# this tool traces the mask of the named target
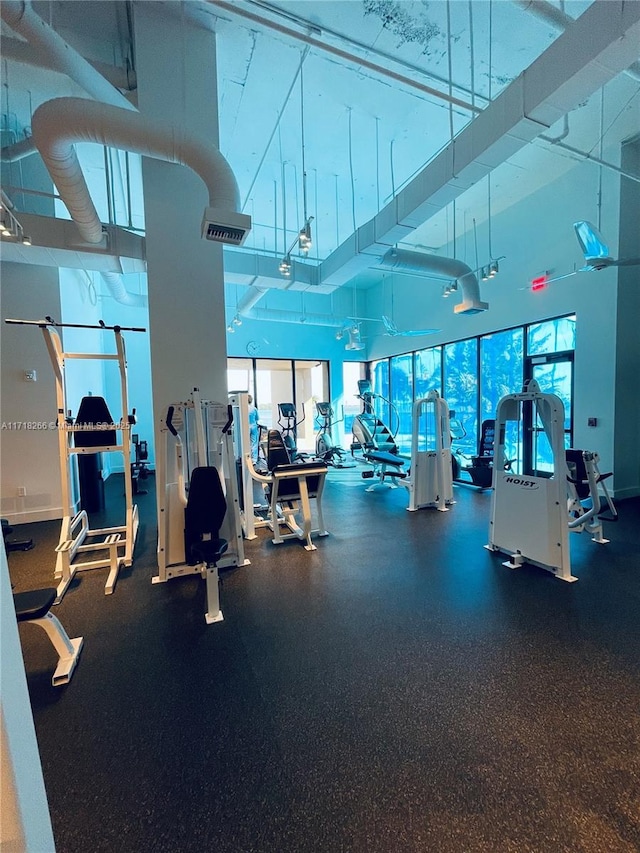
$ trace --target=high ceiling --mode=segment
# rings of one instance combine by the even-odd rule
[[[313,243],[308,262],[323,260],[357,228],[368,221],[511,81],[532,64],[561,33],[569,18],[577,18],[591,5],[589,0],[529,4],[504,0],[431,0],[291,0],[269,3],[258,0],[158,3],[160,12],[175,16],[177,40],[187,17],[217,30],[220,145],[237,178],[244,210],[252,216],[254,226],[245,250],[283,256],[307,217],[313,217]],[[562,137],[559,144],[535,140],[456,202],[456,234],[470,228],[473,219],[480,223],[492,212],[507,208],[575,164],[576,156],[568,147],[606,158],[622,140],[640,132],[640,82],[637,74],[621,74],[569,115],[568,129],[560,122],[549,130],[548,137]],[[33,4],[39,14],[85,55],[118,65],[135,56],[129,43],[136,3],[51,2]],[[53,95],[74,89],[60,76],[4,59],[3,113],[28,126],[28,112]],[[405,246],[436,251],[452,239],[454,212],[448,208],[406,237]]]

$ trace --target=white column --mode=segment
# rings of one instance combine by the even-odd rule
[[[169,403],[186,399],[192,387],[199,387],[203,398],[222,400],[226,399],[226,335],[222,251],[221,245],[201,239],[201,220],[208,201],[207,190],[200,177],[186,167],[143,158],[143,175],[148,273],[151,364],[156,446],[159,438],[156,425]],[[180,11],[181,3],[138,3],[135,10],[135,28],[139,109],[142,113],[176,127],[178,131],[207,138],[217,148],[218,140],[215,34],[192,24]]]

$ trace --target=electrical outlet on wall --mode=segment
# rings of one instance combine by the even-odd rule
[[[37,374],[35,369],[28,369],[24,371],[24,380],[30,382],[37,382]]]

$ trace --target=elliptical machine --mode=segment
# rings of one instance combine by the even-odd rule
[[[278,423],[284,444],[288,452],[292,462],[303,460],[308,457],[304,454],[299,453],[297,446],[297,437],[296,433],[297,427],[305,420],[304,411],[301,419],[297,421],[297,415],[296,408],[294,403],[278,403]]]
[[[333,418],[334,412],[329,402],[316,402],[317,417],[321,419],[320,424],[319,431],[316,437],[316,456],[327,464],[337,468],[346,468],[355,467],[354,463],[350,463],[346,462],[346,452],[340,447],[334,444],[332,433]]]

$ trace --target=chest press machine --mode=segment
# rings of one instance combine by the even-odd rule
[[[223,620],[219,597],[219,569],[248,565],[243,548],[232,432],[233,415],[231,405],[201,400],[198,389],[194,389],[188,401],[169,405],[160,425],[160,439],[156,462],[158,521],[158,574],[151,579],[155,585],[180,577],[196,574],[205,578],[207,607],[205,618],[208,624]]]
[[[536,380],[526,383],[523,393],[506,395],[498,403],[496,415],[496,437],[493,474],[493,485],[488,550],[510,554],[510,559],[502,564],[514,569],[527,562],[545,569],[564,581],[573,582],[578,579],[572,574],[568,533],[590,532],[593,541],[603,544],[609,541],[603,537],[602,520],[617,521],[617,512],[604,481],[612,474],[599,474],[597,453],[574,449],[564,450],[564,405],[558,396],[541,392]],[[507,440],[510,434],[512,442],[517,432],[521,443],[527,435],[523,429],[523,410],[529,406],[531,423],[540,423],[552,454],[552,471],[522,471],[518,460],[510,459],[506,451]],[[609,515],[603,515],[599,488],[603,491]],[[528,441],[538,433],[535,429],[528,432]]]

